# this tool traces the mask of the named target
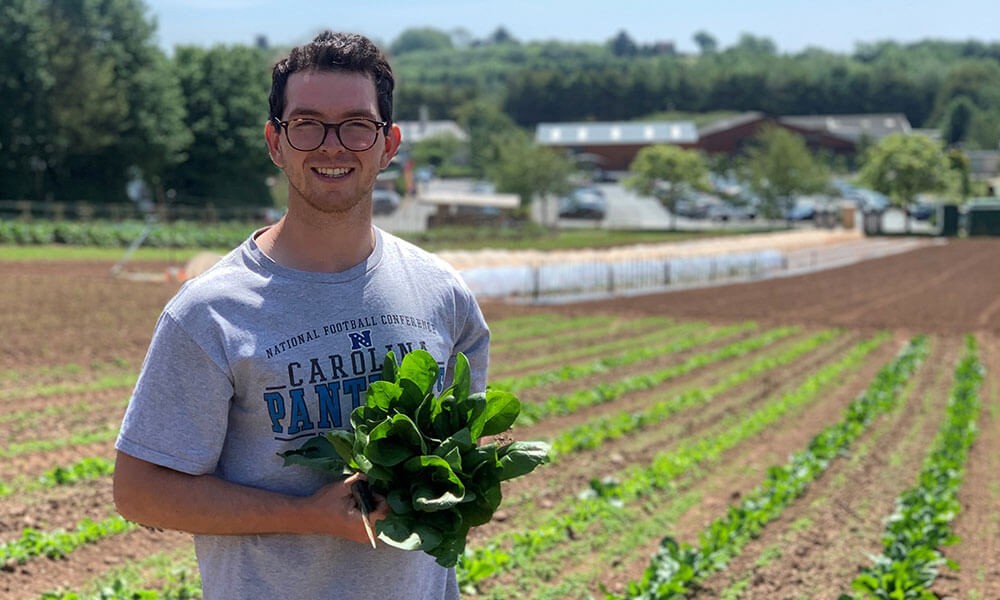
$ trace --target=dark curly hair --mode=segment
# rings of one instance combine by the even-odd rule
[[[309,70],[357,72],[368,76],[375,84],[380,119],[387,123],[386,128],[392,124],[394,79],[391,68],[385,55],[369,38],[356,34],[325,31],[317,35],[309,44],[293,48],[288,56],[275,64],[272,71],[272,84],[269,96],[269,117],[272,121],[281,119],[284,112],[286,100],[285,93],[288,77],[295,72]]]

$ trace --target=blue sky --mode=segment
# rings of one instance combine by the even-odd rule
[[[623,29],[637,42],[672,41],[680,51],[694,51],[693,34],[701,30],[711,33],[723,48],[736,42],[743,32],[770,38],[782,52],[797,52],[811,45],[837,52],[851,52],[858,42],[874,42],[888,39],[904,42],[926,39],[1000,41],[1000,0],[643,0],[492,0],[370,0],[144,0],[150,13],[158,22],[158,43],[168,52],[177,44],[208,46],[220,43],[252,43],[257,35],[264,34],[273,46],[302,43],[324,28],[362,33],[387,44],[406,28],[429,26],[447,31],[462,27],[478,39],[503,26],[519,40],[606,41]]]

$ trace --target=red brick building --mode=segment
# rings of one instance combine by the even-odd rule
[[[765,125],[778,126],[800,135],[813,152],[821,151],[848,156],[854,155],[865,142],[873,143],[892,133],[911,133],[911,128],[904,114],[819,115],[772,117],[759,112],[748,112],[715,122],[698,130],[691,121],[584,122],[542,123],[537,126],[535,140],[539,145],[562,148],[604,170],[615,171],[627,170],[630,163],[641,148],[655,144],[673,144],[686,148],[697,148],[708,154],[737,155],[743,153],[752,139]]]

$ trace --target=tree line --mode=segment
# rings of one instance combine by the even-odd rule
[[[1000,134],[1000,43],[971,42],[863,43],[848,55],[813,49],[794,54],[780,53],[769,39],[746,34],[732,47],[722,48],[708,31],[695,34],[698,53],[679,54],[670,43],[638,44],[623,31],[603,44],[517,40],[501,27],[485,39],[475,39],[466,32],[414,27],[385,44],[397,75],[396,120],[416,120],[422,115],[459,121],[473,137],[468,149],[471,175],[523,169],[524,154],[509,148],[530,146],[533,127],[542,121],[657,119],[667,114],[754,110],[776,115],[884,112],[904,112],[914,126],[938,128],[948,143],[969,148],[995,148]],[[156,25],[141,0],[5,0],[0,8],[0,123],[0,200],[127,202],[129,197],[194,205],[270,205],[276,169],[270,164],[262,139],[272,64],[288,48],[271,48],[262,40],[242,45],[176,46],[169,55],[155,44]]]

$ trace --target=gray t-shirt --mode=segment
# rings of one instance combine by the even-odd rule
[[[301,496],[308,495],[333,479],[303,466],[284,466],[278,453],[299,447],[307,438],[332,429],[349,428],[350,411],[363,402],[368,383],[380,379],[382,361],[390,349],[398,360],[410,349],[425,348],[446,368],[439,385],[449,384],[454,357],[461,351],[471,362],[474,392],[485,390],[489,331],[476,301],[455,270],[437,257],[376,228],[376,247],[368,259],[347,271],[333,274],[296,271],[279,265],[263,254],[251,237],[211,269],[186,283],[166,306],[160,318],[116,444],[123,453],[188,474],[212,474],[231,482]],[[439,599],[459,597],[453,569],[444,569],[424,552],[402,551],[380,543],[378,549],[326,535],[275,535],[229,536],[196,535],[195,542],[206,599]]]

